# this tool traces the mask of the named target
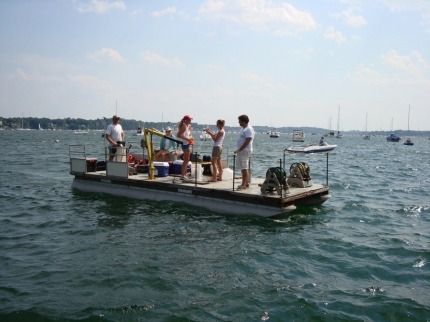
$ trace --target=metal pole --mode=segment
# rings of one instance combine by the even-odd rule
[[[237,154],[233,154],[233,192],[235,189],[235,169],[236,161],[235,163],[236,155]]]
[[[283,174],[284,170],[282,166],[282,159],[279,159],[279,166],[282,179],[281,183],[280,181],[281,187],[281,193],[280,197],[282,198],[283,194],[283,179],[284,181]]]
[[[328,165],[329,153],[326,153],[327,158],[326,161],[326,184],[328,187]]]

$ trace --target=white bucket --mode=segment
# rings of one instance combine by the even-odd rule
[[[204,170],[201,164],[196,164],[196,165],[192,167],[192,174],[196,176],[197,181],[202,181],[203,177],[203,170]]]
[[[233,180],[233,170],[229,168],[225,168],[224,170],[223,168],[222,180],[226,180],[225,181],[229,180]]]
[[[114,157],[114,161],[119,162],[126,162],[127,158],[127,154],[126,156],[127,151],[125,147],[116,147],[116,153]]]

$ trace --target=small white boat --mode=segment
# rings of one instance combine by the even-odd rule
[[[269,137],[272,138],[279,138],[280,136],[280,132],[271,130],[270,132],[269,130]]]
[[[83,134],[87,134],[90,132],[82,130],[76,130],[78,131],[74,131],[75,136],[76,135]]]
[[[206,141],[211,139],[210,135],[205,131],[203,130],[199,136],[200,141]]]
[[[321,145],[312,144],[314,145],[308,145],[292,146],[286,149],[290,152],[301,153],[317,153],[328,152],[333,150],[338,146],[336,145],[332,145],[325,143]]]
[[[293,130],[293,134],[292,139],[293,142],[304,142],[305,140],[305,135],[303,131],[299,130]]]
[[[142,127],[138,127],[134,135],[137,136],[143,136],[143,132],[141,128]]]

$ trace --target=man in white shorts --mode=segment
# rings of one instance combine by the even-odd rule
[[[236,167],[241,169],[242,175],[242,183],[237,188],[237,190],[245,190],[249,185],[249,160],[251,155],[253,151],[253,141],[255,134],[254,130],[249,124],[249,119],[247,115],[239,115],[238,120],[239,124],[242,128],[239,134],[237,141],[237,149],[234,153],[237,155],[236,160]]]
[[[106,128],[105,137],[106,139],[109,143],[109,161],[113,160],[116,153],[116,147],[120,146],[121,143],[124,142],[124,132],[121,125],[119,124],[120,118],[119,116],[115,115],[112,118],[112,124],[111,124]]]

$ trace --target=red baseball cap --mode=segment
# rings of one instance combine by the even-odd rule
[[[191,116],[187,115],[186,114],[183,118],[183,120],[187,120],[191,121],[193,118]]]

